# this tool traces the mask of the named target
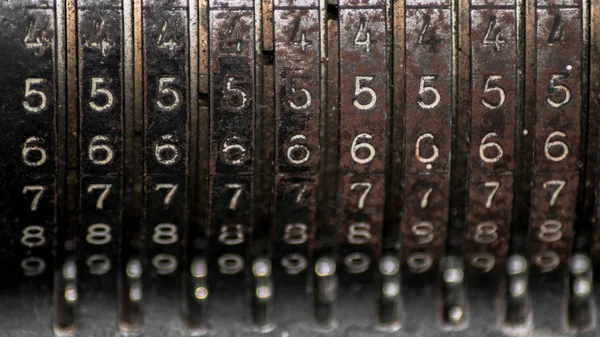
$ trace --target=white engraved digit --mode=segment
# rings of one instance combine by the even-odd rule
[[[162,189],[167,189],[169,190],[166,195],[163,201],[163,205],[168,206],[169,206],[178,188],[178,184],[164,183],[162,184],[157,184],[155,187],[155,191],[158,191]]]
[[[106,79],[98,77],[92,78],[89,107],[90,106],[94,111],[99,112],[107,112],[113,107],[114,103],[114,96],[112,92],[108,89],[103,87],[99,87],[99,85],[108,83],[109,81]],[[105,104],[100,106],[95,103],[94,99],[100,95],[104,95],[106,100]]]
[[[354,223],[349,226],[347,237],[349,243],[354,244],[366,244],[371,240],[372,236],[370,232],[371,228],[369,224],[365,223]]]
[[[564,180],[550,180],[543,183],[543,188],[547,188],[550,186],[556,186],[556,190],[552,193],[552,196],[550,202],[550,206],[554,206],[558,197],[560,194],[566,183],[566,181]]]
[[[168,86],[169,84],[173,84],[177,83],[177,79],[174,77],[160,77],[157,90],[160,96],[165,96],[169,95],[173,97],[173,103],[166,105],[160,99],[157,99],[156,104],[159,109],[164,112],[172,112],[176,110],[180,106],[181,102],[181,94],[175,89]]]
[[[46,94],[42,91],[32,88],[32,86],[37,85],[43,84],[45,81],[45,79],[37,78],[28,78],[25,82],[25,92],[24,97],[25,99],[36,96],[39,97],[39,104],[36,106],[31,106],[27,100],[22,101],[23,106],[26,111],[33,113],[39,113],[43,111],[47,108],[48,103]]]
[[[424,194],[422,198],[421,197],[420,207],[421,209],[425,209],[426,208],[428,204],[429,198],[430,195],[433,190],[433,188],[429,188]]]
[[[418,91],[419,96],[418,103],[421,108],[426,109],[432,109],[439,105],[441,98],[440,94],[438,90],[431,86],[426,85],[426,82],[431,81],[437,79],[437,76],[421,76],[420,80],[419,89],[419,93]],[[426,92],[431,92],[435,97],[432,103],[425,103],[423,100],[423,96]]]
[[[494,163],[498,162],[503,155],[503,150],[500,144],[495,142],[487,142],[489,138],[498,136],[494,131],[485,135],[481,141],[479,149],[479,155],[482,161],[486,163]],[[494,157],[486,157],[485,151],[489,148],[495,148],[497,153]]]
[[[484,93],[498,92],[499,99],[497,104],[490,103],[484,98],[481,99],[482,103],[486,108],[491,109],[496,109],[500,107],[504,104],[506,98],[505,91],[499,86],[494,86],[489,83],[493,81],[502,79],[502,76],[496,75],[491,75],[486,78],[484,89]]]
[[[112,185],[110,184],[92,184],[88,186],[87,190],[88,194],[97,189],[101,189],[103,190],[100,194],[97,200],[95,205],[96,209],[102,210],[104,205],[104,202],[106,198],[110,192]]]
[[[37,167],[43,165],[47,159],[47,155],[46,150],[32,143],[43,142],[40,138],[33,136],[27,139],[24,144],[21,152],[23,161],[27,166],[33,167]],[[40,158],[36,160],[30,160],[29,155],[33,152],[38,152]]]
[[[567,145],[563,142],[559,140],[549,141],[554,137],[561,137],[566,138],[566,134],[560,131],[555,131],[550,134],[546,140],[544,148],[544,152],[547,159],[554,162],[559,162],[563,160],[567,157],[569,153],[569,149]],[[559,147],[562,151],[561,155],[557,156],[550,154],[550,147]]]
[[[355,93],[354,106],[360,110],[367,110],[372,108],[376,105],[377,97],[376,92],[371,88],[367,86],[362,86],[360,81],[373,81],[374,77],[372,76],[356,76],[355,81]],[[367,93],[371,96],[370,100],[367,104],[363,104],[358,101],[358,96],[362,93]]]
[[[40,226],[34,225],[32,226],[27,226],[22,232],[23,235],[21,239],[21,243],[26,246],[30,248],[39,246],[43,246],[45,244],[46,240],[44,236],[44,228]]]
[[[353,190],[357,187],[364,187],[364,189],[358,201],[358,209],[364,209],[365,200],[372,187],[372,184],[368,182],[361,182],[359,183],[353,183],[351,186],[351,190]]]
[[[499,188],[500,184],[498,181],[488,181],[490,182],[485,182],[484,185],[485,187],[490,188],[490,186],[492,190],[488,196],[487,200],[486,201],[485,206],[486,210],[491,208],[493,199],[495,195]]]
[[[25,186],[22,191],[22,194],[25,194],[29,192],[37,192],[34,196],[30,205],[30,210],[32,211],[36,211],[38,210],[39,200],[40,202],[42,196],[46,189],[44,186],[39,185],[35,185],[33,186]]]
[[[239,197],[240,197],[243,190],[243,185],[239,184],[227,184],[224,186],[228,189],[235,189],[235,191],[230,200],[228,208],[231,210],[236,210],[238,203]]]
[[[290,224],[287,224],[284,230],[284,234],[283,239],[287,244],[293,245],[302,244],[306,242],[308,238],[307,230],[308,228],[306,224],[302,223],[294,223]]]
[[[177,227],[173,224],[169,223],[163,223],[156,225],[154,229],[154,233],[152,237],[153,241],[158,244],[164,245],[176,243],[179,239],[177,231]]]
[[[427,164],[435,161],[439,156],[439,151],[438,147],[434,144],[432,146],[433,152],[431,156],[429,157],[425,157],[421,156],[421,150],[420,152],[421,142],[425,139],[434,139],[434,136],[430,133],[426,133],[420,136],[419,136],[416,142],[415,147],[415,155],[418,161],[422,162]]]
[[[559,108],[566,104],[570,101],[571,97],[570,90],[566,86],[554,83],[558,79],[564,79],[566,75],[558,74],[552,74],[550,79],[549,92],[560,91],[564,92],[564,99],[559,102],[554,101],[550,96],[546,98],[547,103],[554,108]]]
[[[112,241],[111,228],[106,224],[99,223],[89,226],[88,229],[86,239],[87,242],[94,245],[103,245],[108,243]]]
[[[352,158],[355,162],[360,164],[364,164],[368,163],[372,161],[376,153],[375,148],[371,144],[367,143],[363,143],[357,144],[358,140],[365,140],[369,141],[373,139],[373,135],[363,133],[356,136],[353,141],[351,148],[351,154]],[[360,149],[365,149],[369,151],[369,155],[365,158],[359,158],[356,152]]]

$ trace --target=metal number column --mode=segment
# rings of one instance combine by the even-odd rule
[[[537,307],[556,308],[553,316],[562,315],[563,311],[560,309],[567,297],[567,285],[565,281],[565,273],[572,247],[573,232],[580,179],[582,123],[582,95],[584,70],[582,66],[583,45],[582,22],[583,18],[581,0],[536,0],[534,12],[527,13],[536,17],[530,22],[535,26],[527,28],[535,33],[527,43],[535,47],[535,88],[534,103],[528,113],[534,113],[535,123],[532,128],[534,147],[533,189],[531,209],[530,238],[530,261],[533,271],[531,287],[535,314]],[[555,329],[561,329],[562,321],[544,321]],[[534,321],[542,320],[542,316],[534,314]]]
[[[364,311],[359,312],[350,304],[344,303],[348,296],[340,296],[339,315],[351,318],[343,324],[358,324],[366,321],[370,324],[377,324],[376,306],[377,295],[373,275],[378,269],[379,258],[381,253],[381,235],[385,211],[386,171],[388,154],[388,127],[389,121],[388,96],[388,80],[387,19],[386,2],[382,0],[359,1],[351,0],[341,0],[340,4],[339,22],[340,64],[340,129],[339,204],[338,257],[340,269],[340,293],[347,291],[355,284],[360,284],[365,290],[361,292],[353,292],[353,300],[364,300]]]
[[[53,243],[57,222],[57,201],[61,200],[56,193],[60,179],[57,166],[59,158],[57,122],[59,118],[64,117],[64,101],[57,100],[59,80],[56,47],[56,9],[54,1],[5,1],[0,6],[3,16],[0,26],[3,84],[1,89],[0,115],[2,120],[0,128],[0,185],[1,230],[0,237],[0,262],[4,272],[0,278],[1,300],[7,311],[0,325],[0,329],[9,334],[19,334],[19,327],[13,325],[25,312],[18,310],[24,304],[50,306],[53,271]],[[32,322],[47,324],[50,320],[51,311],[35,317]]]
[[[93,331],[100,325],[107,334],[115,330],[117,319],[117,275],[119,268],[119,245],[122,226],[123,200],[123,113],[124,109],[122,53],[123,43],[123,9],[121,1],[102,1],[78,0],[77,5],[77,28],[79,116],[79,155],[77,252],[76,250],[79,292],[79,306],[86,308],[76,319],[77,329]]]
[[[418,306],[423,314],[433,319],[436,315],[438,276],[438,269],[444,253],[449,209],[450,164],[453,94],[452,84],[453,62],[452,11],[451,1],[443,0],[406,0],[405,5],[405,36],[404,40],[405,56],[405,83],[404,156],[405,174],[404,179],[403,216],[401,226],[402,260],[403,268],[403,299],[406,306]],[[411,322],[410,317],[414,312],[407,312],[406,322]],[[430,327],[420,326],[425,330]]]
[[[321,43],[320,2],[316,0],[293,1],[287,0],[276,0],[274,4],[275,60],[276,137],[275,146],[275,194],[274,217],[275,233],[273,237],[275,284],[287,287],[277,287],[277,311],[280,322],[285,320],[302,321],[311,320],[311,302],[306,293],[308,278],[307,272],[312,264],[312,249],[317,217],[318,176],[320,165],[319,130],[321,114]],[[293,308],[294,311],[284,315],[285,308]]]
[[[244,314],[248,308],[246,300],[246,279],[249,263],[247,256],[251,237],[253,222],[254,194],[253,190],[255,134],[255,17],[254,0],[209,0],[209,58],[210,80],[210,122],[209,139],[210,153],[209,240],[208,257],[209,271],[210,311],[212,317],[219,317],[219,324],[235,323],[239,324],[245,321]]]
[[[144,204],[143,219],[146,235],[144,250],[147,261],[144,271],[144,323],[146,328],[164,335],[172,334],[182,329],[180,314],[183,284],[181,277],[184,264],[184,239],[187,233],[188,209],[189,201],[187,197],[188,188],[190,115],[189,102],[189,5],[187,0],[172,1],[148,0],[142,3],[144,91]],[[164,324],[165,319],[171,320],[174,324]]]

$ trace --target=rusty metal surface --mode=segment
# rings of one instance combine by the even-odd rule
[[[443,8],[419,8],[407,7],[413,2],[407,2],[405,38],[405,132],[405,173],[402,230],[402,262],[415,272],[422,272],[439,263],[444,250],[448,217],[448,205],[450,170],[452,84],[451,78],[452,62],[452,34],[451,27],[452,17],[448,1]]]
[[[275,34],[275,133],[276,137],[275,146],[275,181],[274,230],[272,240],[273,247],[274,267],[279,276],[276,281],[286,279],[291,284],[296,284],[299,290],[306,286],[308,268],[312,262],[312,252],[317,221],[318,171],[320,166],[321,84],[321,33],[319,3],[315,1],[290,2],[286,1],[275,1],[274,6]]]
[[[3,225],[0,234],[3,258],[10,261],[0,302],[11,311],[0,320],[0,337],[51,335],[51,308],[55,308],[55,333],[92,336],[135,332],[143,336],[477,336],[560,336],[597,337],[597,311],[592,300],[591,269],[581,273],[573,257],[591,252],[592,231],[598,232],[592,217],[597,169],[597,46],[586,39],[597,40],[597,1],[561,0],[408,0],[404,1],[366,0],[200,0],[64,0],[60,6],[50,0],[7,1],[0,6],[0,41],[10,41],[0,53],[13,63],[3,69],[2,121],[0,180],[7,186],[0,195]],[[48,160],[39,166],[20,166],[40,159],[18,137],[38,131]],[[273,265],[264,288],[258,287],[254,259],[265,256]],[[47,266],[40,276],[23,277],[23,260],[39,256]],[[332,283],[322,283],[315,260],[333,256]],[[513,274],[508,254],[527,256],[532,269]],[[32,193],[23,193],[24,184],[48,186],[34,211]],[[139,257],[143,263],[142,284],[123,268]],[[402,268],[390,273],[378,260],[392,256],[402,260]],[[50,107],[36,115],[22,110],[41,102],[44,94]],[[77,278],[68,267],[72,254],[77,256]],[[21,227],[24,223],[43,227],[42,234]],[[26,77],[50,79],[24,86]],[[50,291],[52,268],[56,273],[54,294]],[[54,246],[58,265],[50,268]],[[59,235],[53,246],[50,232]]]
[[[583,46],[581,24],[582,16],[580,8],[561,8],[558,3],[548,7],[538,7],[536,14],[537,73],[536,102],[534,188],[531,214],[530,251],[531,261],[541,272],[548,272],[563,265],[570,254],[578,193],[580,162],[581,115],[582,99],[582,56]],[[554,193],[555,199],[547,198],[548,193]],[[547,5],[544,1],[538,5]]]
[[[471,7],[471,123],[469,173],[469,206],[467,216],[465,255],[466,264],[481,271],[502,270],[504,266],[504,260],[508,252],[511,218],[511,212],[505,212],[513,205],[513,180],[516,163],[515,152],[516,148],[515,133],[517,114],[516,101],[517,79],[517,27],[516,2],[495,4],[492,8],[480,9],[476,7]],[[499,6],[512,6],[512,9],[503,9]]]
[[[388,73],[387,74],[386,22],[385,2],[379,1],[376,8],[363,9],[352,1],[340,3],[340,162],[339,172],[341,176],[339,185],[340,205],[338,237],[340,260],[347,259],[349,254],[363,254],[356,263],[366,263],[366,267],[360,266],[357,270],[364,272],[369,266],[369,261],[376,262],[380,252],[380,242],[379,238],[383,224],[385,176],[383,174],[386,166],[388,115],[386,106]],[[351,261],[346,266],[351,273],[356,273]],[[354,198],[357,194],[360,200]]]

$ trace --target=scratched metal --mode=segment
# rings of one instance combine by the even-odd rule
[[[145,100],[144,141],[145,156],[144,203],[144,225],[146,229],[145,252],[145,304],[154,303],[151,307],[162,306],[170,309],[167,315],[171,320],[171,326],[159,323],[165,313],[154,310],[144,310],[145,327],[170,336],[183,329],[183,325],[179,317],[181,307],[182,271],[186,269],[184,265],[183,254],[187,232],[187,214],[189,201],[187,197],[187,189],[189,158],[188,154],[190,121],[189,96],[189,38],[187,1],[175,4],[165,1],[146,1],[142,11],[143,21],[144,51],[144,96]]]
[[[515,167],[516,73],[516,19],[515,10],[495,9],[473,9],[471,13],[471,98],[471,141],[469,203],[467,218],[465,257],[467,265],[484,272],[503,269],[505,257],[508,251],[511,216],[513,194],[513,174]]]
[[[0,125],[0,223],[0,264],[5,272],[0,277],[0,289],[7,292],[18,289],[20,283],[22,287],[34,285],[47,291],[52,284],[52,273],[53,269],[52,252],[54,234],[56,227],[56,200],[57,138],[56,121],[58,116],[56,80],[56,65],[54,5],[52,1],[31,1],[28,8],[18,1],[8,1],[0,4],[0,30],[2,86],[0,86],[0,114],[2,121]]]
[[[116,330],[114,325],[106,326],[107,322],[116,322],[117,311],[107,312],[102,310],[103,303],[117,303],[117,275],[119,268],[119,245],[122,226],[123,199],[122,195],[123,153],[123,84],[122,53],[123,43],[122,22],[123,18],[121,3],[106,4],[102,3],[95,4],[83,1],[78,9],[78,35],[79,129],[79,204],[78,243],[76,252],[79,289],[79,304],[86,309],[76,319],[79,329],[84,333],[93,329],[94,321],[102,322],[107,332]]]

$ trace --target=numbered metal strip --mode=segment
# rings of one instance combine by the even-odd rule
[[[467,219],[466,247],[465,257],[467,265],[481,271],[487,272],[497,268],[503,269],[505,256],[508,251],[508,239],[512,213],[505,210],[512,208],[513,192],[513,173],[515,168],[516,78],[517,61],[516,56],[517,37],[516,30],[516,10],[514,2],[503,2],[491,8],[482,9],[475,7],[471,10],[471,97],[471,141],[469,203]],[[513,9],[498,9],[503,8],[511,5]]]
[[[407,267],[408,271],[418,273],[427,271],[433,266],[438,264],[442,259],[445,246],[448,216],[449,180],[449,175],[439,174],[429,174],[425,175],[407,175],[405,179],[405,195],[403,208],[405,212],[402,222],[402,240],[401,238],[403,262]]]
[[[119,245],[122,226],[122,214],[123,136],[123,70],[122,66],[123,30],[122,2],[79,0],[77,4],[77,26],[79,115],[79,204],[77,262],[80,302],[88,309],[77,320],[82,330],[91,329],[95,321],[116,322],[116,312],[107,312],[104,307],[116,300]],[[106,331],[114,330],[113,325],[105,327]]]
[[[571,250],[573,220],[576,216],[576,204],[578,193],[581,127],[582,91],[582,60],[583,46],[581,22],[582,18],[581,8],[572,8],[578,3],[568,4],[566,8],[561,8],[562,3],[539,2],[536,12],[536,25],[537,29],[536,42],[537,47],[535,148],[534,181],[533,199],[531,213],[532,221],[530,233],[530,261],[542,272],[554,270],[565,263]],[[551,198],[554,193],[556,198]]]
[[[385,43],[386,39],[386,20],[385,3],[379,0],[380,8],[344,8],[346,2],[342,0],[340,12],[340,99],[341,103],[340,122],[340,173],[360,173],[383,174],[385,170],[387,147],[386,133],[387,115],[386,111],[387,81],[387,59]]]
[[[148,287],[145,293],[146,301],[152,306],[164,304],[169,310],[160,312],[148,310],[145,314],[146,326],[150,329],[162,329],[166,332],[181,328],[181,326],[164,327],[160,322],[167,315],[174,318],[180,315],[182,282],[181,271],[187,269],[184,265],[184,239],[187,233],[188,206],[192,201],[187,199],[188,191],[190,119],[192,113],[189,107],[189,15],[188,0],[171,1],[157,0],[144,0],[142,9],[144,48],[143,60],[144,70],[144,154],[145,158],[144,201],[144,224],[147,234],[144,249],[147,269],[144,273]]]
[[[318,179],[317,175],[320,161],[319,146],[319,127],[321,98],[320,77],[320,28],[318,2],[310,0],[300,2],[276,1],[274,11],[275,28],[276,104],[276,171],[278,175],[275,181],[275,235],[273,239],[276,257],[281,257],[277,265],[288,275],[303,275],[311,260],[310,249],[316,226],[316,203]],[[301,284],[306,279],[300,278]]]
[[[211,178],[210,187],[211,192],[210,199],[211,203],[209,216],[212,236],[210,252],[212,258],[210,262],[214,270],[218,270],[221,276],[216,276],[235,283],[239,282],[240,278],[230,279],[222,276],[240,274],[247,264],[246,258],[252,222],[252,207],[253,185],[251,177],[245,176],[216,176]]]
[[[511,220],[511,209],[513,201],[513,177],[512,173],[502,174],[479,174],[471,176],[469,196],[470,201],[467,222],[466,236],[465,259],[467,265],[480,271],[487,272],[494,270],[503,270],[506,257],[508,251]]]
[[[338,247],[341,260],[345,261],[346,271],[355,274],[363,273],[378,261],[381,247],[380,235],[382,230],[385,199],[385,170],[388,146],[387,133],[388,124],[387,101],[387,90],[388,76],[386,40],[387,15],[384,1],[374,1],[369,8],[363,8],[353,1],[341,1],[340,6],[340,164],[339,171],[342,175],[339,187],[340,202]]]
[[[572,248],[573,226],[576,216],[574,210],[576,205],[579,176],[577,172],[561,173],[537,173],[534,182],[534,199],[536,204],[532,214],[530,236],[530,249],[531,263],[542,272],[549,272],[561,266],[568,261]]]
[[[402,231],[403,263],[407,265],[409,271],[418,273],[427,271],[434,265],[440,262],[445,245],[450,177],[451,127],[452,81],[452,15],[449,1],[435,2],[407,1],[405,13],[405,87],[405,174]],[[427,8],[427,5],[441,5],[441,8]]]
[[[211,317],[233,317],[237,320],[242,318],[247,307],[241,304],[246,295],[245,271],[251,265],[247,258],[253,223],[254,196],[253,175],[254,171],[255,125],[255,92],[256,87],[255,68],[255,14],[253,0],[237,0],[231,1],[209,0],[209,59],[210,117],[209,140],[210,151],[209,162],[210,181],[209,208],[209,232],[208,255],[209,274],[214,276],[209,278],[209,286],[213,295],[210,303],[220,303],[211,308]]]
[[[0,37],[5,52],[2,71],[6,85],[1,90],[3,100],[0,106],[2,121],[0,144],[2,160],[0,178],[4,185],[0,196],[3,218],[1,240],[3,248],[1,260],[8,276],[0,278],[0,287],[14,287],[31,278],[41,285],[49,285],[52,277],[52,242],[56,224],[55,208],[56,204],[55,187],[56,182],[57,144],[56,120],[58,116],[56,81],[55,22],[54,3],[50,1],[30,1],[26,2],[4,2],[0,7],[7,19],[2,22]]]
[[[385,177],[381,175],[344,175],[340,184],[341,194],[347,196],[341,200],[339,239],[339,253],[344,265],[344,270],[353,274],[361,273],[369,269],[371,265],[377,262],[381,251],[381,232],[383,225],[385,194]]]
[[[209,35],[210,45],[210,62],[209,66],[211,71],[210,84],[211,89],[210,120],[210,174],[252,174],[254,166],[254,122],[255,118],[254,97],[255,88],[254,73],[254,14],[252,10],[218,10],[211,7],[209,11],[210,29]],[[252,1],[245,1],[248,6],[252,5]]]
[[[186,226],[187,200],[188,146],[190,112],[188,104],[188,24],[187,1],[180,1],[176,3],[161,1],[146,1],[142,10],[144,34],[145,112],[145,170],[147,177],[145,181],[145,223],[150,236],[147,245],[152,274],[158,276],[171,274],[175,283],[177,278],[173,264],[177,265],[181,257],[182,241]],[[170,267],[164,268],[167,263]]]
[[[320,35],[319,12],[316,6],[311,9],[280,9],[276,7],[274,13],[276,34],[275,39],[276,91],[276,152],[277,172],[294,174],[301,173],[316,174],[319,162],[319,146],[320,86]]]
[[[309,266],[311,246],[315,231],[317,181],[316,177],[309,177],[278,175],[276,185],[276,193],[275,234],[274,238],[275,256],[281,257],[280,264],[287,274],[296,275],[303,271]]]

